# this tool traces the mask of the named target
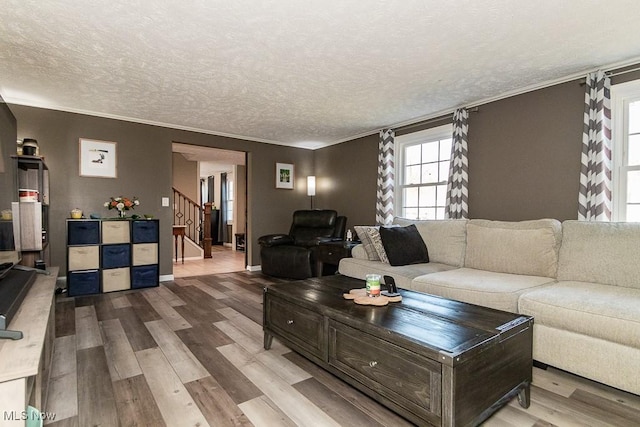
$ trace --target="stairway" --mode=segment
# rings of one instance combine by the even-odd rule
[[[206,203],[203,207],[175,188],[173,186],[173,225],[180,225],[185,226],[185,247],[190,240],[192,245],[201,248],[203,258],[211,258],[211,203]],[[188,249],[185,248],[185,254]]]

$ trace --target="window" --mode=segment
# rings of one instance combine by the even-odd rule
[[[226,215],[227,220],[227,224],[233,224],[233,213],[234,207],[233,209],[234,201],[234,186],[233,175],[229,173],[227,183],[227,217]]]
[[[627,221],[640,222],[640,80],[612,86],[612,120],[613,158],[614,169],[613,178],[613,219],[617,221]]]
[[[452,142],[452,124],[434,128],[397,137],[398,167],[398,180],[399,184],[396,189],[396,215],[412,219],[444,219],[447,184]]]

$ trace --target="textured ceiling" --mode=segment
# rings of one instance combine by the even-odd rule
[[[3,0],[0,15],[0,92],[7,102],[92,114],[274,143],[315,148],[370,133],[382,127],[409,122],[468,105],[606,65],[630,62],[640,57],[640,3],[636,0],[452,0],[321,0],[221,0],[55,1]]]

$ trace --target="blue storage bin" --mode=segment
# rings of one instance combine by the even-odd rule
[[[101,265],[103,269],[126,267],[131,264],[131,248],[129,244],[115,244],[113,245],[103,245],[102,248]]]
[[[67,277],[67,288],[69,296],[75,296],[93,294],[100,292],[100,275],[99,270],[88,270],[86,271],[78,271],[68,272]]]
[[[132,239],[133,243],[154,243],[158,242],[159,236],[159,226],[158,228],[159,220],[134,220],[132,226]]]
[[[158,269],[158,265],[151,265],[147,266],[140,266],[131,268],[131,288],[142,288],[146,287],[157,286],[159,281]]]
[[[99,221],[83,220],[67,220],[68,234],[67,232],[68,240],[68,245],[94,245],[100,243],[100,225]]]

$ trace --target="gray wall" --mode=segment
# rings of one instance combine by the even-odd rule
[[[16,149],[17,130],[16,119],[9,108],[0,97],[0,163],[0,201],[0,210],[11,209],[11,202],[16,200],[13,196],[15,191],[15,187],[13,169],[13,162],[9,156],[17,154]]]
[[[200,204],[200,180],[198,168],[198,162],[188,160],[180,153],[172,153],[172,186],[196,203]]]
[[[469,119],[469,217],[513,221],[548,217],[561,220],[577,218],[584,93],[584,78],[479,106],[478,112],[471,112]],[[375,203],[378,136],[374,135],[317,150],[315,154],[315,166],[318,179],[330,178],[333,184],[319,191],[318,199],[322,201],[323,207],[332,207],[349,216],[349,226],[375,223]],[[396,136],[444,124],[448,120],[396,130]],[[640,73],[636,72],[612,78],[612,84],[640,78]]]
[[[513,97],[481,106],[478,112],[470,113],[469,122],[469,214],[471,218],[481,218],[505,220],[522,220],[549,217],[561,220],[577,218],[583,109],[584,103],[584,88],[577,80],[563,84]]]
[[[160,198],[171,196],[171,143],[176,142],[248,152],[248,234],[248,265],[260,265],[257,239],[260,235],[288,231],[293,210],[309,208],[309,198],[306,194],[306,175],[317,175],[318,188],[313,207],[335,209],[348,217],[348,226],[374,224],[378,136],[374,135],[313,151],[69,113],[23,106],[10,105],[17,119],[18,138],[31,137],[37,139],[51,172],[51,252],[53,265],[65,266],[64,220],[76,205],[88,212],[97,211],[107,214],[102,205],[108,196],[121,195],[139,196],[142,204],[137,211],[153,214],[162,221],[161,254],[161,275],[171,274],[171,210],[160,206]],[[480,106],[479,111],[470,115],[469,146],[470,178],[470,216],[474,218],[517,220],[547,217],[562,219],[576,218],[581,145],[582,117],[584,86],[577,80]],[[78,141],[80,137],[118,142],[118,179],[78,177]],[[275,189],[275,162],[294,163],[296,179],[293,190]],[[12,154],[15,147],[5,140],[15,141],[15,123],[4,110],[0,115],[4,156]],[[13,188],[10,173],[0,174],[0,190]],[[640,78],[640,72],[612,78],[613,84]],[[441,124],[436,122],[429,125],[396,130],[398,135]],[[1,191],[0,201],[7,192]]]
[[[341,215],[347,215],[347,227],[352,229],[354,225],[375,224],[376,192],[377,166],[378,134],[362,138],[320,149],[315,151],[315,165],[317,184],[317,188],[314,207],[320,208],[335,209]]]
[[[161,197],[171,197],[172,156],[171,143],[175,142],[243,151],[248,152],[248,261],[250,265],[260,265],[257,237],[265,234],[289,231],[293,210],[307,208],[309,203],[306,193],[305,177],[313,173],[313,151],[261,143],[84,115],[16,105],[9,105],[17,119],[18,138],[30,137],[38,140],[41,152],[50,170],[51,192],[50,236],[52,264],[65,268],[65,222],[70,210],[77,206],[88,212],[99,212],[106,216],[111,213],[101,206],[109,196],[138,196],[142,204],[135,212],[152,214],[161,221],[160,273],[165,276],[172,273],[171,247],[172,243],[171,220],[171,208],[161,208]],[[117,142],[118,174],[117,179],[79,177],[78,141],[80,137]],[[296,182],[293,190],[275,189],[275,162],[294,163]]]
[[[234,227],[235,233],[246,233],[246,211],[247,207],[246,192],[247,187],[246,176],[246,167],[243,165],[236,165],[234,168],[235,190],[234,211]]]

